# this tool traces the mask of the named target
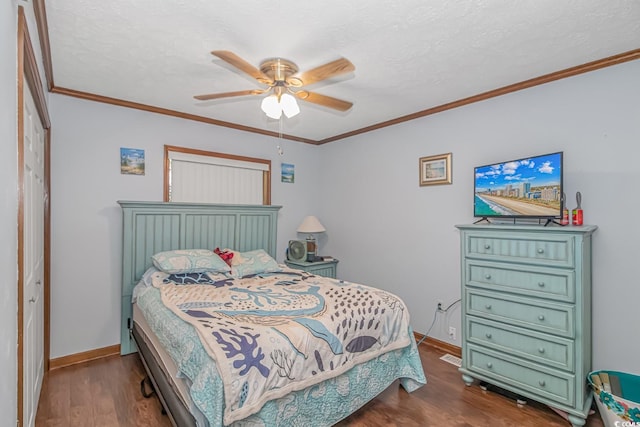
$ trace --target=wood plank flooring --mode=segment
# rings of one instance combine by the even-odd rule
[[[469,387],[465,386],[455,366],[439,359],[445,352],[426,344],[422,344],[420,350],[423,365],[428,381],[427,385],[410,394],[406,393],[396,382],[380,395],[351,416],[339,423],[338,427],[419,426],[500,427],[504,426],[531,427],[567,427],[571,424],[545,406],[531,401],[519,408],[513,400],[496,393],[484,391],[476,385]],[[171,427],[169,419],[161,414],[161,407],[156,398],[145,399],[140,392],[140,382],[144,375],[144,369],[136,353],[123,357],[115,356],[54,370],[45,375],[35,426],[86,427],[108,427],[141,426]],[[604,427],[597,412],[587,420],[587,427]]]

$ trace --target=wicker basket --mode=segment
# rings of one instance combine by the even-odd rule
[[[588,379],[594,394],[594,399],[598,407],[601,416],[606,427],[636,426],[640,427],[640,376],[616,371],[594,371],[589,374]]]

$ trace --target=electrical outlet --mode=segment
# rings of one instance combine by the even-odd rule
[[[456,328],[451,326],[449,328],[449,335],[451,339],[455,341],[456,339]]]

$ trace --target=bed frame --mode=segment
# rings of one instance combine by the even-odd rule
[[[162,369],[159,357],[146,343],[144,332],[142,332],[137,323],[134,322],[132,330],[132,336],[138,349],[142,363],[147,374],[140,384],[141,394],[146,398],[150,398],[155,394],[158,398],[162,407],[162,413],[168,416],[173,426],[180,427],[197,427],[196,420],[186,407],[178,396],[166,375]]]
[[[146,398],[149,382],[174,426],[185,427],[195,427],[196,421],[174,390],[159,363],[152,347],[147,345],[144,333],[132,320],[133,309],[131,299],[134,287],[148,267],[152,265],[150,257],[155,253],[175,249],[202,248],[233,248],[240,251],[263,249],[275,258],[277,248],[276,241],[279,206],[230,205],[163,202],[141,202],[119,201],[123,214],[122,309],[121,354],[129,354],[138,350],[148,377],[141,382],[142,393]],[[394,377],[385,378],[384,382],[373,385],[366,383],[358,384],[358,372],[350,371],[341,375],[358,386],[358,390],[363,390],[354,401],[343,400],[343,408],[333,413],[336,422],[376,396],[398,379],[403,387],[410,393],[426,382],[423,373],[412,373],[413,363],[403,358],[402,372],[395,369],[389,371]],[[369,369],[378,370],[386,361],[377,358],[367,363]],[[294,393],[306,396],[313,386]],[[301,414],[306,415],[309,408],[303,401]],[[410,352],[416,355],[415,342]],[[349,402],[358,402],[356,407],[349,406]],[[402,357],[413,357],[405,353]]]
[[[158,252],[177,249],[199,249],[232,248],[239,251],[263,249],[276,259],[277,243],[277,216],[281,206],[259,205],[237,205],[161,202],[118,201],[123,213],[122,288],[121,335],[121,355],[134,353],[137,349],[131,333],[132,326],[132,295],[133,289],[145,271],[152,265],[151,256]]]

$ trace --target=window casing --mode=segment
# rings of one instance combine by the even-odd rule
[[[270,160],[247,157],[215,152],[165,145],[164,196],[164,201],[205,203],[244,204],[257,204],[270,205],[271,164]]]

